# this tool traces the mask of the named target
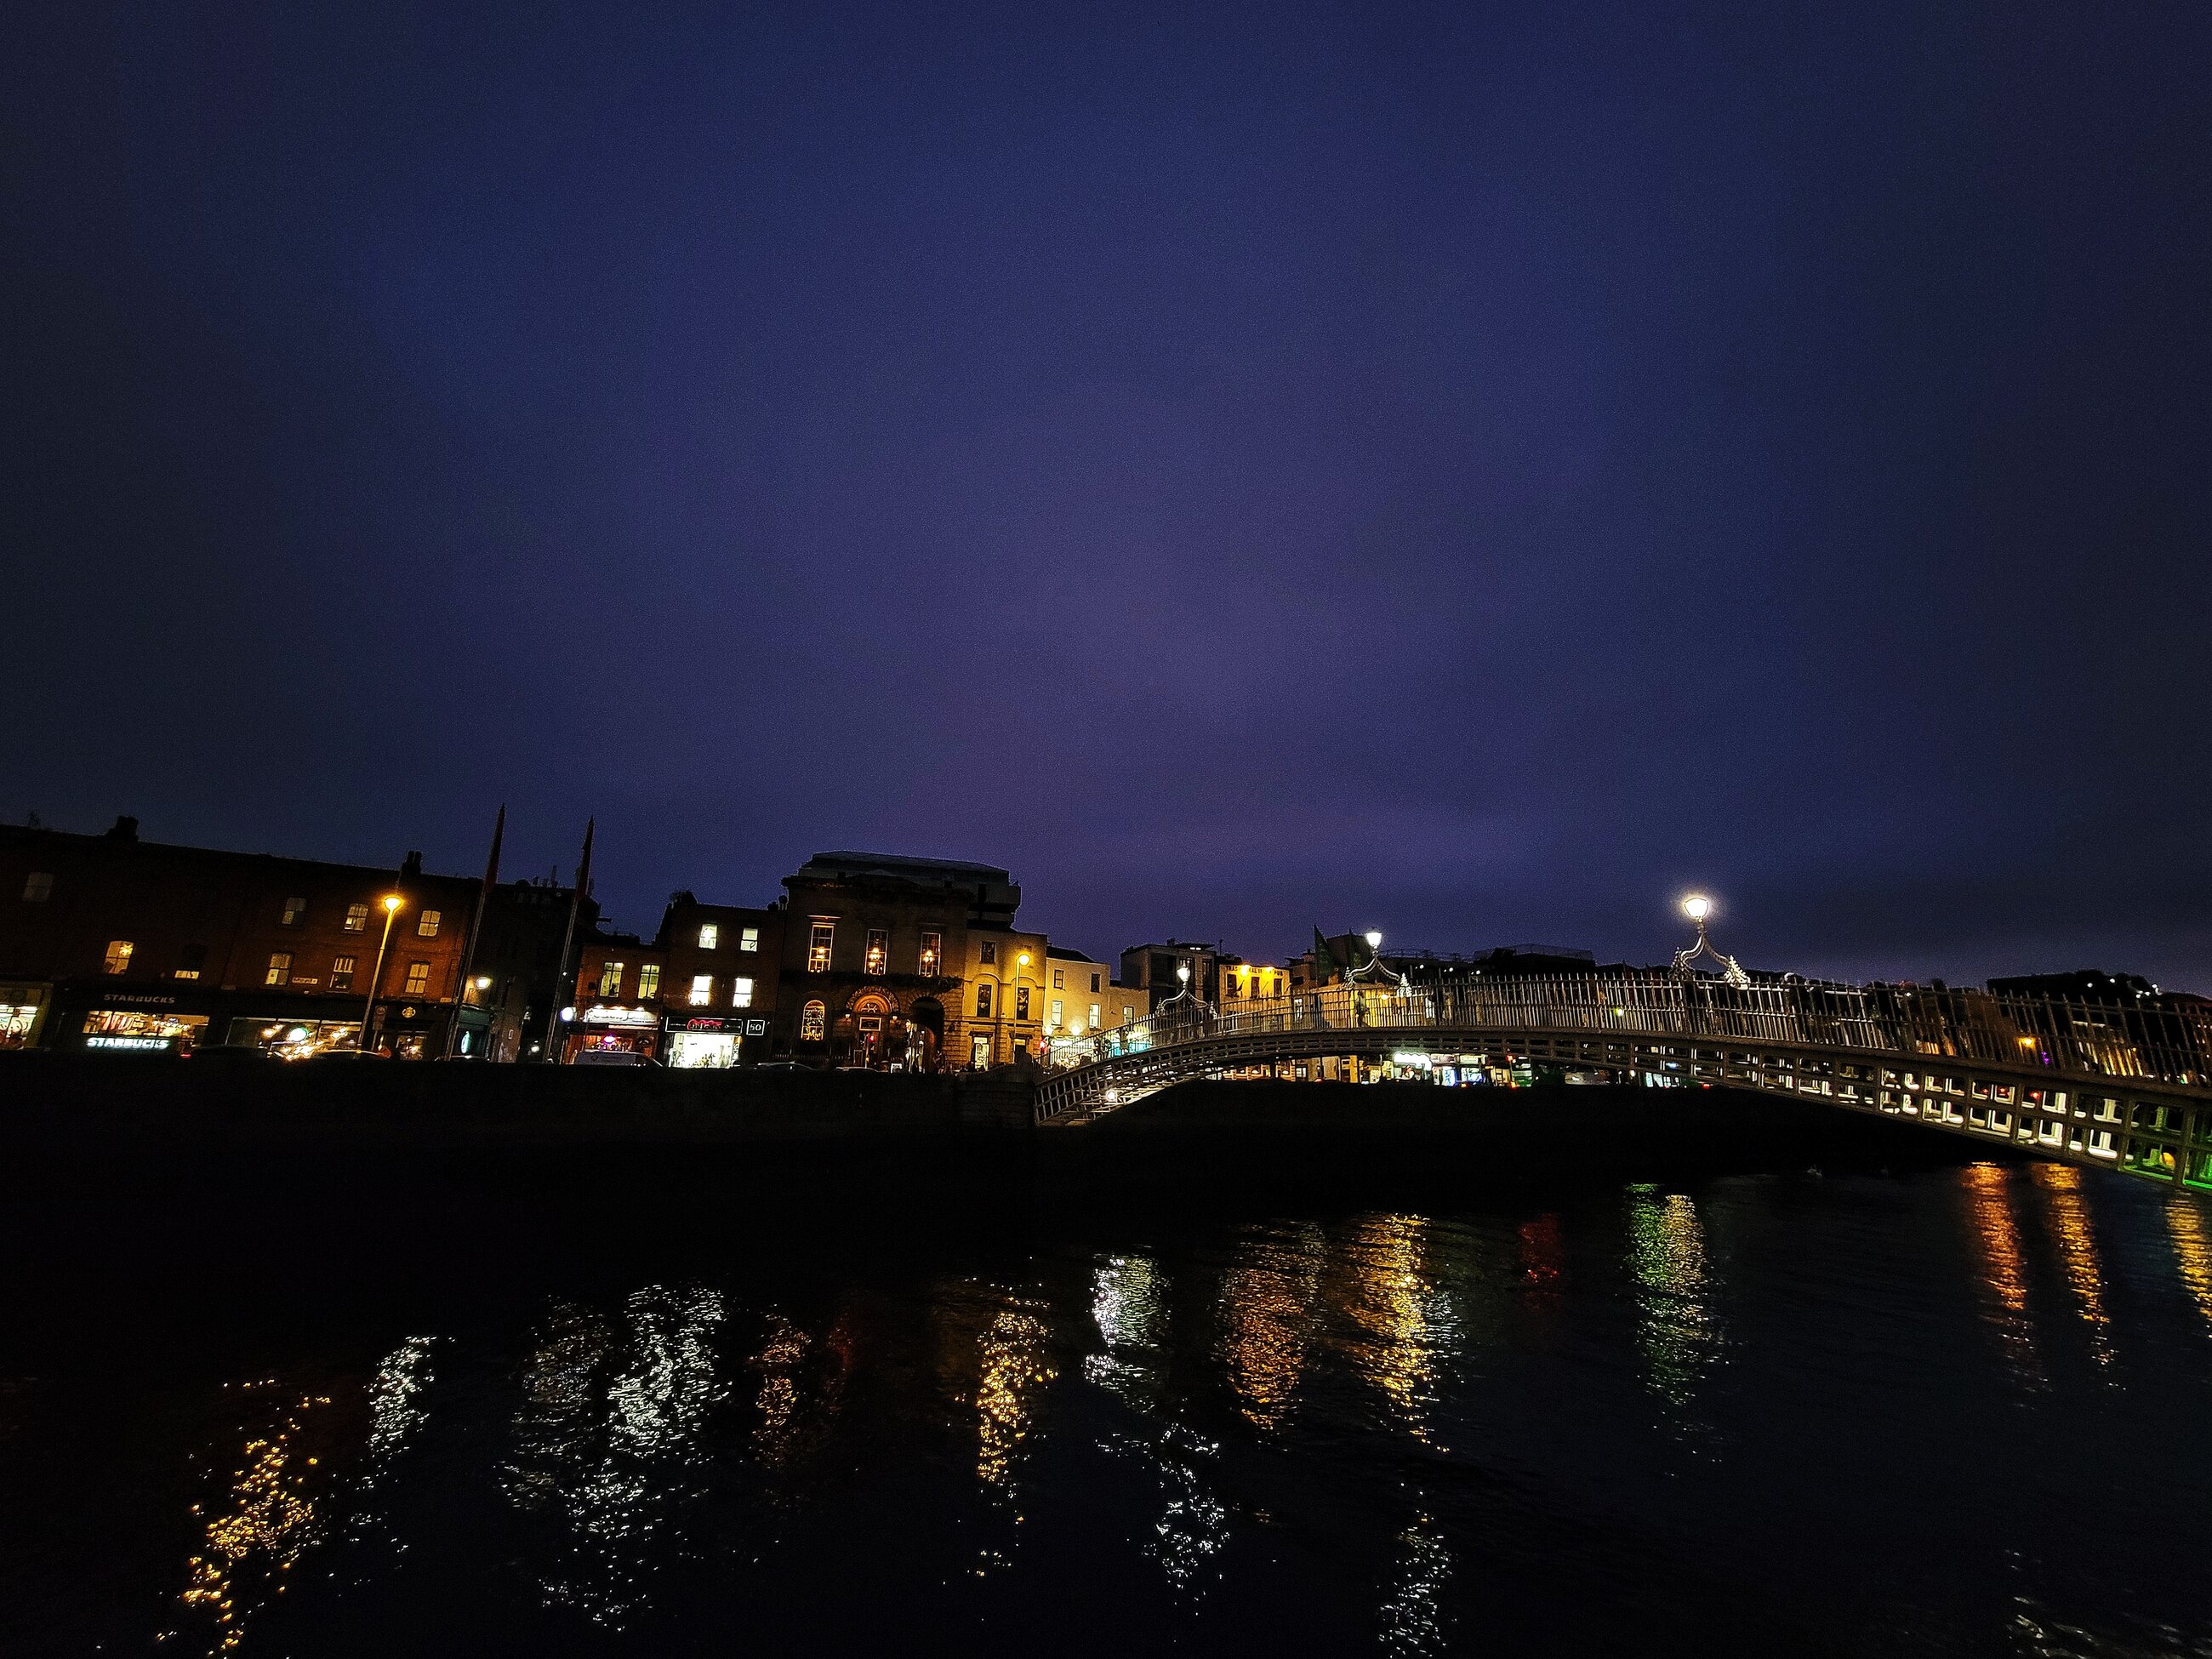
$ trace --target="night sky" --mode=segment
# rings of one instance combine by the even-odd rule
[[[0,29],[0,567],[9,598],[0,816],[94,830],[131,811],[149,838],[471,871],[506,801],[509,876],[564,867],[596,813],[600,896],[617,924],[650,932],[669,890],[758,903],[813,849],[850,847],[1001,862],[1025,885],[1023,920],[1096,955],[1170,933],[1279,960],[1320,924],[1447,950],[1536,940],[1652,961],[1684,938],[1671,902],[1693,884],[1720,896],[1719,941],[1756,966],[1927,978],[2102,965],[2212,991],[2206,633],[2212,618],[2212,9],[2201,4],[929,5],[119,7],[14,7]]]

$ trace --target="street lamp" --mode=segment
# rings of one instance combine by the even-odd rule
[[[1710,957],[1719,967],[1722,981],[1737,989],[1748,988],[1751,981],[1736,959],[1718,951],[1709,939],[1707,924],[1717,908],[1712,899],[1701,892],[1693,892],[1680,900],[1680,911],[1696,926],[1696,942],[1674,955],[1674,969],[1679,976],[1692,976],[1699,957]]]
[[[385,896],[380,902],[386,915],[374,968],[369,980],[357,1051],[365,1054],[369,1052],[372,1040],[371,1027],[391,933],[397,914],[404,902],[403,895],[394,893]]]
[[[1682,899],[1680,908],[1686,915],[1702,928],[1703,925],[1712,912],[1714,907],[1711,899],[1701,894],[1692,894]]]

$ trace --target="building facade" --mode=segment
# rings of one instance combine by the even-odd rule
[[[425,874],[417,854],[387,869],[143,842],[127,817],[102,836],[0,825],[0,1046],[183,1053],[213,1046],[261,1048],[291,1058],[360,1047],[365,1022],[369,1048],[405,1059],[453,1053],[480,1059],[519,1047],[529,996],[527,930],[474,878]],[[479,907],[503,922],[499,950],[479,949],[465,984],[462,963]]]

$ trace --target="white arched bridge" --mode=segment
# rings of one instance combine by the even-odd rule
[[[1171,999],[1146,1020],[1055,1043],[1034,1109],[1039,1126],[1076,1127],[1180,1082],[1330,1056],[1381,1061],[1407,1052],[1485,1066],[1521,1061],[1628,1081],[1739,1088],[1905,1120],[2068,1162],[2110,1167],[2200,1190],[2212,1190],[2212,1008],[2113,1005],[1966,989],[1742,980],[1656,969],[1562,976],[1341,983],[1225,1011],[1185,995]]]

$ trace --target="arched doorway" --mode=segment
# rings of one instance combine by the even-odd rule
[[[871,989],[856,997],[848,1010],[852,1023],[852,1038],[849,1064],[873,1069],[884,1069],[897,1049],[894,1047],[895,1029],[899,1024],[896,1005],[886,994]]]
[[[942,1067],[942,1049],[945,1018],[944,1007],[936,997],[926,995],[916,1000],[908,1012],[907,1050],[906,1063],[908,1070],[935,1073]]]

